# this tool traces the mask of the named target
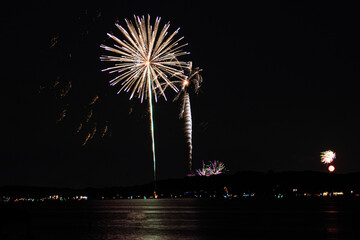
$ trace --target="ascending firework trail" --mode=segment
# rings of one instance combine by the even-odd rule
[[[177,40],[173,40],[179,29],[167,37],[168,33],[169,23],[165,24],[160,32],[159,29],[160,17],[156,18],[154,26],[150,25],[150,16],[146,19],[143,17],[134,16],[134,23],[125,19],[129,32],[125,30],[122,26],[115,24],[124,36],[126,40],[121,40],[110,33],[106,34],[116,42],[112,47],[101,45],[100,47],[115,54],[111,56],[104,55],[100,57],[101,61],[107,61],[114,62],[114,66],[109,67],[103,70],[112,73],[117,73],[116,77],[110,81],[110,85],[113,86],[121,82],[121,87],[118,93],[122,91],[131,92],[130,99],[137,95],[141,102],[147,98],[149,102],[149,107],[151,127],[152,146],[154,170],[154,181],[156,185],[156,170],[155,149],[152,98],[154,95],[155,103],[158,99],[157,92],[166,99],[164,91],[169,85],[174,91],[178,92],[177,86],[169,79],[174,76],[180,79],[184,79],[182,68],[188,64],[177,60],[178,57],[189,53],[181,50],[186,44],[179,45],[178,43],[184,38],[182,37]]]
[[[185,78],[181,82],[181,89],[177,96],[175,97],[173,101],[177,100],[181,97],[182,99],[181,108],[179,116],[180,119],[184,118],[185,122],[185,127],[184,127],[186,139],[188,145],[189,155],[188,153],[189,163],[189,174],[192,174],[192,119],[191,110],[190,97],[188,89],[191,83],[194,87],[194,91],[197,95],[203,79],[200,73],[203,70],[198,68],[192,69],[192,62],[188,62],[190,63],[186,69]]]

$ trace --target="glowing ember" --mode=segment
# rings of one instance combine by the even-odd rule
[[[335,168],[333,165],[330,165],[328,168],[329,172],[334,172]]]

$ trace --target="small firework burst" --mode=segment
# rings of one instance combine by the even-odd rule
[[[196,173],[197,172],[199,176],[208,176],[207,173],[208,175],[208,170],[206,165],[205,164],[203,160],[202,163],[202,169],[196,169]]]
[[[225,166],[223,162],[217,161],[215,160],[212,164],[210,161],[210,164],[208,168],[209,171],[211,175],[218,175],[222,173],[222,170],[226,169],[225,168]]]
[[[210,161],[210,164],[206,165],[205,164],[203,160],[202,165],[202,169],[197,169],[196,172],[197,172],[199,176],[207,176],[218,175],[223,173],[223,170],[225,170],[225,166],[223,162],[217,161],[216,160],[213,162]]]
[[[333,162],[333,161],[336,157],[336,156],[335,152],[334,152],[330,150],[322,152],[321,153],[321,162],[325,164],[329,164]]]

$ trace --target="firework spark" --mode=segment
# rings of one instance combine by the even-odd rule
[[[91,140],[94,136],[97,130],[96,126],[94,126],[91,134],[90,138]]]
[[[179,119],[184,118],[185,122],[185,135],[187,139],[188,148],[189,152],[189,169],[190,175],[192,172],[192,148],[193,150],[192,141],[192,119],[190,99],[189,90],[190,84],[194,84],[194,92],[197,94],[203,80],[201,75],[199,73],[203,70],[198,68],[192,69],[192,62],[189,62],[186,69],[185,78],[180,82],[181,86],[181,89],[173,101],[175,101],[182,97],[181,110],[180,109]]]
[[[91,118],[93,115],[93,109],[90,109],[90,110],[87,115],[85,121],[88,122],[89,122]]]
[[[61,112],[60,116],[59,117],[56,121],[56,123],[59,123],[60,122],[66,117],[67,109],[63,109]]]
[[[330,150],[322,152],[321,153],[321,162],[325,164],[329,164],[333,162],[333,161],[336,157],[336,156],[335,152],[334,152]]]
[[[60,97],[65,97],[69,92],[72,87],[72,85],[71,81],[69,81],[66,87],[67,88],[62,89],[60,95]]]
[[[109,126],[105,125],[103,132],[101,136],[103,138],[107,132],[108,131],[108,127]]]
[[[182,37],[177,40],[173,39],[180,29],[178,29],[167,37],[170,24],[166,23],[161,31],[159,27],[160,22],[160,18],[156,17],[154,27],[150,23],[150,15],[149,18],[134,16],[134,23],[125,19],[128,31],[117,23],[115,25],[124,36],[126,40],[121,40],[108,32],[108,36],[116,42],[113,47],[107,46],[102,44],[100,47],[115,54],[115,56],[110,56],[104,55],[100,57],[100,61],[109,61],[115,63],[115,65],[102,70],[111,73],[115,73],[118,75],[110,81],[110,85],[115,87],[119,82],[121,86],[118,92],[124,91],[129,92],[131,89],[130,98],[131,100],[136,94],[142,103],[144,99],[149,99],[149,107],[151,127],[152,146],[154,169],[154,180],[156,184],[156,168],[155,151],[154,130],[152,100],[152,94],[156,102],[158,97],[157,92],[166,99],[164,91],[167,86],[171,87],[174,91],[178,92],[177,86],[169,80],[171,77],[184,78],[184,74],[182,70],[187,64],[178,60],[179,56],[189,54],[181,50],[186,44],[178,44],[184,38]]]
[[[58,42],[58,40],[59,36],[54,36],[54,37],[50,39],[50,46],[48,47],[53,48]]]
[[[57,80],[54,82],[53,87],[54,89],[59,83],[59,81],[60,77],[57,77]]]
[[[98,121],[101,120],[98,116],[97,110],[98,110],[97,106],[102,107],[98,104],[101,103],[99,94],[94,97],[92,97],[88,103],[86,103],[83,115],[83,119],[77,126],[75,130],[75,134],[79,136],[81,140],[83,146],[88,145],[92,141],[93,141],[97,138],[104,138],[106,134],[107,136],[111,136],[110,125],[108,121],[104,123]],[[84,138],[84,134],[86,134],[85,136]]]
[[[80,123],[78,129],[77,127],[76,133],[79,133],[81,130],[83,126],[83,125],[84,124]]]
[[[88,133],[82,145],[83,146],[85,146],[86,145],[88,141],[91,136],[91,135],[92,134]]]
[[[89,104],[89,105],[93,105],[99,98],[99,97],[97,94],[93,99]]]

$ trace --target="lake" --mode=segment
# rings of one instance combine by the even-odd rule
[[[330,198],[324,199],[282,199],[262,200],[258,199],[238,200],[204,199],[162,199],[106,200],[93,200],[74,202],[10,203],[1,203],[0,208],[0,239],[47,239],[100,239],[104,240],[121,239],[278,239],[360,239],[360,201]]]

